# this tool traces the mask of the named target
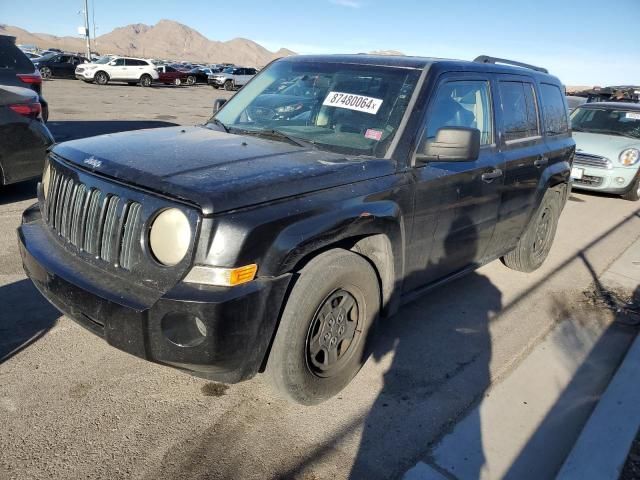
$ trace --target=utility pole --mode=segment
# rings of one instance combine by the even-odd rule
[[[85,7],[84,8],[85,27],[86,49],[86,55],[87,59],[91,60],[90,34],[89,25],[89,17],[88,4],[88,0],[84,0]]]

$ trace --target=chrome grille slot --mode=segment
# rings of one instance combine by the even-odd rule
[[[574,161],[574,165],[585,166],[596,168],[600,168],[607,169],[612,168],[612,162],[608,159],[604,157],[596,155],[588,154],[579,152],[575,154]]]
[[[118,222],[117,215],[120,202],[120,198],[116,196],[109,196],[107,201],[100,249],[100,257],[107,262],[112,262],[114,259],[114,246],[116,249],[119,243],[116,235],[118,234],[117,229]]]
[[[120,254],[120,265],[126,269],[130,269],[133,263],[133,253],[136,239],[139,238],[142,224],[141,219],[142,206],[138,203],[130,203],[127,210],[123,227],[122,244]]]
[[[71,245],[117,267],[121,264],[122,268],[131,269],[135,259],[134,252],[136,244],[142,230],[142,205],[137,202],[127,202],[117,195],[103,192],[96,188],[89,188],[81,182],[57,169],[52,168],[49,188],[44,207],[45,219],[50,228]]]

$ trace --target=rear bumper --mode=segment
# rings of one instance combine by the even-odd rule
[[[39,217],[39,209],[35,205],[25,212],[22,225],[18,231],[20,251],[25,271],[42,294],[64,314],[117,348],[144,359],[188,371],[207,378],[228,383],[235,383],[252,377],[260,370],[274,333],[279,313],[291,276],[257,280],[235,288],[206,287],[181,283],[148,305],[139,286],[119,284],[106,273],[80,260],[62,248],[51,238],[52,234]]]
[[[20,182],[39,177],[42,173],[48,149],[55,141],[45,123],[38,120],[15,116],[9,120],[13,123],[0,124],[0,185]],[[43,109],[43,118],[48,115],[48,109]],[[6,119],[2,118],[0,123]]]

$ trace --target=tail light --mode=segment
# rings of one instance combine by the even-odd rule
[[[26,74],[18,74],[16,75],[23,83],[33,85],[37,85],[42,84],[42,78],[38,70],[37,71],[36,69],[34,73]]]
[[[20,115],[30,118],[38,118],[42,111],[41,103],[35,102],[37,103],[23,104],[9,105],[9,108]]]

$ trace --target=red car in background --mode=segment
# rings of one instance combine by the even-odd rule
[[[189,75],[188,72],[178,70],[168,65],[164,65],[156,67],[159,77],[156,83],[162,83],[167,85],[172,84],[178,86],[182,85],[183,83],[186,84]]]

